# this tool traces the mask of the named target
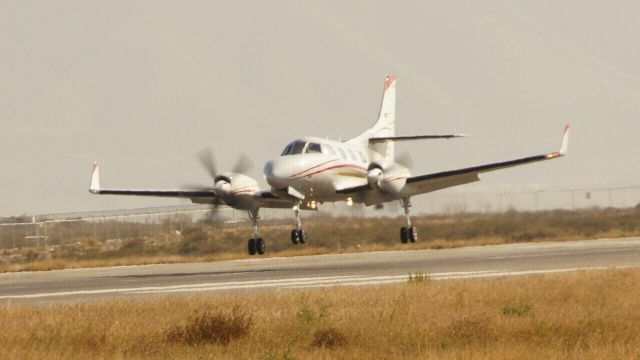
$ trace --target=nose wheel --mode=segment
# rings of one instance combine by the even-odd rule
[[[301,229],[293,229],[291,233],[291,240],[294,245],[303,244],[305,244],[307,240],[307,233],[305,230]]]
[[[294,245],[305,244],[307,240],[307,232],[302,229],[301,225],[300,212],[299,205],[294,207],[295,214],[296,218],[296,222],[295,224],[296,228],[292,230],[291,235],[291,240]]]
[[[253,238],[249,239],[247,244],[248,254],[251,255],[264,255],[266,251],[266,244],[263,238],[259,237],[259,209],[249,210],[249,215],[253,222]]]

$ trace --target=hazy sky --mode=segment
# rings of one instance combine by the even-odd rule
[[[175,188],[185,184],[210,181],[193,156],[198,150],[210,145],[215,150],[220,168],[231,167],[240,151],[249,154],[257,165],[251,173],[262,181],[262,163],[278,155],[289,140],[306,135],[345,139],[358,134],[376,119],[385,74],[398,75],[397,132],[403,134],[470,132],[472,138],[398,145],[398,152],[412,151],[415,173],[427,173],[553,151],[558,147],[564,122],[574,125],[568,158],[489,174],[481,185],[471,185],[468,189],[626,185],[640,185],[640,48],[639,1],[414,1],[62,1],[0,1],[0,215],[139,207],[185,203],[178,200],[91,196],[87,191],[92,160],[101,161],[103,187]]]

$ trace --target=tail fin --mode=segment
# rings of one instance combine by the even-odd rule
[[[369,138],[376,138],[391,137],[395,136],[395,123],[396,101],[396,77],[393,75],[388,75],[385,80],[384,88],[379,116],[377,122],[370,128],[357,137],[349,140],[349,142],[362,144],[364,146],[369,146],[374,151],[382,155],[385,159],[389,159],[393,160],[394,156],[394,145],[393,141],[377,142],[369,145]]]

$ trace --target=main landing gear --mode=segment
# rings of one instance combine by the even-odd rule
[[[294,207],[295,214],[296,218],[296,225],[295,223],[296,228],[292,230],[291,235],[291,240],[294,245],[305,244],[307,240],[307,232],[302,229],[301,225],[300,212],[299,205]]]
[[[247,248],[249,255],[257,255],[255,254],[263,255],[266,251],[266,245],[264,239],[259,234],[259,209],[253,209],[248,211],[253,224],[253,237],[248,240]],[[294,208],[296,219],[295,229],[292,230],[291,235],[291,240],[294,245],[305,244],[307,240],[308,236],[306,231],[302,229],[301,225],[300,212],[299,206],[295,206]]]
[[[404,209],[406,221],[406,226],[400,229],[400,238],[402,243],[405,244],[409,242],[414,243],[417,241],[418,236],[416,228],[412,226],[410,216],[410,209],[411,205],[409,196],[401,200],[401,204]]]
[[[253,222],[253,237],[248,240],[248,251],[249,255],[253,255],[257,254],[262,255],[266,252],[266,245],[264,239],[259,236],[259,209],[253,209],[249,211],[250,218]]]

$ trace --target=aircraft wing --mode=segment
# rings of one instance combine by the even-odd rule
[[[474,182],[480,180],[479,175],[483,173],[536,162],[554,159],[563,156],[567,153],[569,134],[569,125],[565,125],[562,144],[559,151],[545,154],[526,157],[518,159],[453,170],[409,177],[403,189],[398,194],[383,196],[376,196],[372,193],[378,192],[367,185],[346,189],[342,189],[337,192],[344,194],[353,194],[355,198],[359,198],[368,205],[399,199],[404,197],[416,195]]]
[[[261,191],[253,195],[257,205],[261,208],[291,208],[298,205],[301,210],[317,210],[317,207],[313,208],[311,207],[309,202],[305,201],[301,201],[297,198],[293,196],[285,195],[279,193],[275,195],[271,190]]]
[[[210,190],[205,189],[199,190],[165,190],[131,189],[103,189],[100,187],[99,170],[99,165],[95,162],[93,168],[89,192],[93,194],[108,195],[122,195],[141,196],[164,197],[189,198],[195,203],[215,203],[216,197],[212,189]]]
[[[99,165],[94,163],[89,191],[93,194],[104,195],[119,195],[142,196],[161,197],[184,198],[190,199],[193,203],[202,204],[213,204],[223,202],[215,196],[213,189],[185,190],[160,190],[138,189],[102,189],[100,186]],[[255,192],[251,201],[248,206],[251,207],[254,205],[261,208],[291,208],[299,203],[299,199],[294,196],[286,194],[275,194],[270,190]],[[316,210],[316,208],[311,208],[307,202],[302,202],[299,209],[308,210]]]

